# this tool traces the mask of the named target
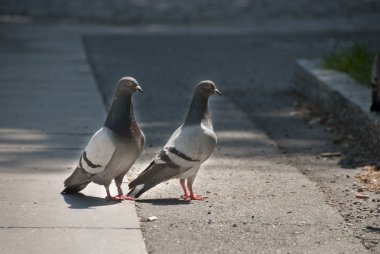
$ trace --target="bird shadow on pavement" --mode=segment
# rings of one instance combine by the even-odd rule
[[[140,199],[136,200],[136,202],[143,203],[149,203],[153,205],[161,206],[178,205],[186,205],[191,204],[191,202],[186,200],[174,198],[166,198],[162,199]]]
[[[79,193],[75,194],[62,194],[66,203],[70,205],[69,208],[72,209],[87,209],[102,206],[106,206],[118,204],[121,202],[113,201],[108,201],[103,198],[98,197],[88,196],[82,193]]]

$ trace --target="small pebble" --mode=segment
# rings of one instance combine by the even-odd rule
[[[156,216],[150,216],[152,217],[148,217],[148,221],[154,221],[158,219]]]

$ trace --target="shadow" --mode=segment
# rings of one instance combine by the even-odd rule
[[[121,202],[113,201],[108,201],[103,198],[97,197],[88,196],[81,193],[76,193],[78,194],[61,194],[64,198],[65,202],[70,205],[69,208],[72,209],[87,209],[102,206],[106,206],[118,204]]]
[[[186,205],[191,204],[191,201],[181,200],[183,199],[170,198],[166,198],[164,199],[140,199],[136,200],[136,202],[143,203],[148,203],[154,205],[161,206],[178,205]]]
[[[367,225],[369,226],[366,227],[367,231],[372,232],[379,233],[380,235],[380,227],[374,226]]]

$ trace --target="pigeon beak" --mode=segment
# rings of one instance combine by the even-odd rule
[[[138,87],[137,85],[135,89],[137,89],[135,90],[141,93],[143,93],[143,92],[142,88],[138,85]]]
[[[220,91],[217,89],[215,89],[214,94],[216,94],[220,96],[222,95]]]

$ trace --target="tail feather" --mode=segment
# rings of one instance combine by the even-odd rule
[[[79,167],[77,167],[74,171],[71,176],[67,178],[64,182],[65,189],[60,193],[65,194],[70,194],[77,193],[85,188],[92,180],[92,178],[93,174],[87,172],[83,169]]]
[[[158,183],[153,185],[151,184],[147,185],[143,184],[138,185],[132,188],[127,195],[127,196],[135,198],[137,198],[147,191],[152,188],[156,185],[158,184]]]
[[[143,183],[142,181],[145,175],[147,174],[154,164],[154,161],[152,161],[146,169],[142,172],[140,174],[137,178],[133,180],[128,184],[129,188],[130,189],[131,189]]]
[[[148,167],[135,179],[129,183],[130,192],[127,195],[131,197],[137,198],[145,192],[157,185],[172,178],[177,176],[179,172],[177,168],[172,168],[165,164],[156,164],[153,160]]]
[[[61,193],[64,194],[74,194],[79,192],[85,188],[90,182],[85,183],[76,185],[69,186],[64,189]]]
[[[143,183],[145,178],[144,176],[149,173],[149,171],[152,167],[154,165],[154,161],[152,161],[149,165],[137,178],[130,182],[128,186],[131,189],[127,195],[127,196],[135,198],[137,198],[150,189],[156,185],[157,184],[151,185],[153,184],[145,184]]]

